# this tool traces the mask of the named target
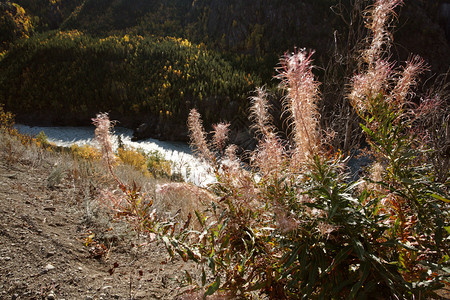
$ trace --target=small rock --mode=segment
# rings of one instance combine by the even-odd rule
[[[104,286],[102,289],[104,290],[112,288],[112,286]]]
[[[44,269],[47,271],[49,271],[55,269],[55,267],[53,265],[49,264],[47,264]]]
[[[86,295],[85,300],[92,300],[95,299],[91,296],[87,296]]]
[[[6,261],[10,261],[11,259],[11,257],[4,257],[3,259]]]
[[[47,300],[54,300],[55,298],[55,296],[53,292],[50,292],[47,296]]]
[[[147,293],[144,291],[138,291],[137,293],[136,291],[135,298],[141,299],[144,298],[146,298]]]
[[[48,253],[47,251],[46,257],[48,258],[54,255],[55,253],[56,252],[49,251]]]
[[[57,209],[54,207],[44,207],[44,210],[47,211],[53,211],[53,212]]]

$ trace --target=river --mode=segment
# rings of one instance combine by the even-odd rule
[[[147,139],[139,141],[131,141],[133,130],[121,127],[114,127],[115,146],[118,147],[117,139],[120,136],[124,144],[135,148],[139,148],[148,153],[154,151],[158,151],[167,160],[171,162],[173,171],[181,174],[186,182],[190,182],[199,186],[205,186],[215,181],[208,171],[209,167],[194,156],[191,150],[187,144],[179,142],[171,142],[161,141],[154,139]],[[15,125],[19,132],[25,134],[36,135],[42,131],[47,137],[49,142],[53,143],[59,146],[63,146],[67,147],[74,144],[81,145],[87,144],[95,146],[94,134],[95,126],[85,127],[51,127],[29,126],[20,124]]]

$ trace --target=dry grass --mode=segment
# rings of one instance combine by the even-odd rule
[[[99,190],[108,189],[112,191],[116,188],[116,183],[102,161],[91,155],[80,155],[80,151],[84,149],[83,154],[95,153],[95,149],[84,147],[74,147],[65,149],[48,147],[42,148],[42,143],[32,143],[25,146],[17,135],[11,135],[4,131],[0,131],[0,158],[6,162],[8,167],[12,169],[17,168],[19,164],[27,166],[27,172],[40,168],[44,168],[50,171],[46,179],[47,187],[56,191],[61,188],[71,187],[70,203],[77,204],[78,209],[83,210],[83,219],[79,221],[101,233],[96,237],[107,244],[117,240],[130,240],[136,237],[126,222],[118,222],[112,218],[105,206],[99,201]],[[176,219],[181,220],[194,210],[201,208],[201,202],[198,195],[189,193],[194,187],[182,184],[166,193],[159,193],[159,187],[173,184],[167,179],[156,179],[148,176],[148,172],[143,172],[128,164],[119,164],[114,167],[115,174],[120,181],[128,185],[135,183],[142,188],[141,192],[156,200],[155,205],[159,211],[168,216],[175,216],[177,210],[181,210]]]
[[[218,201],[217,197],[208,191],[188,183],[168,183],[157,185],[155,193],[155,209],[163,215],[164,219],[171,219],[178,222],[185,222],[189,217],[189,215],[193,216],[195,211],[203,211],[208,208],[212,201]],[[194,226],[197,226],[194,221]]]

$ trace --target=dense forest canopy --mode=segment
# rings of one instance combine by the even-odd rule
[[[335,78],[322,87],[325,98],[321,111],[325,117],[341,103],[345,87],[341,84],[358,68],[355,58],[349,53],[361,46],[366,29],[362,21],[363,8],[371,1],[340,0],[301,1],[291,0],[259,0],[255,1],[217,0],[55,0],[43,1],[18,0],[0,2],[0,54],[0,102],[18,115],[18,119],[31,122],[49,118],[46,122],[72,124],[86,123],[95,111],[109,111],[129,127],[144,122],[157,126],[150,134],[165,138],[183,139],[186,132],[176,137],[171,136],[184,126],[188,110],[196,106],[205,118],[206,126],[221,120],[244,116],[248,108],[248,99],[256,86],[265,84],[270,88],[278,83],[272,79],[280,55],[297,47],[315,50],[316,75],[322,78]],[[439,25],[439,1],[416,0],[407,2],[401,9],[394,38],[394,58],[404,62],[412,52],[421,55],[432,67],[432,75],[446,72],[450,62],[450,51],[443,27]],[[178,123],[171,129],[161,123]],[[329,65],[339,66],[332,70]]]

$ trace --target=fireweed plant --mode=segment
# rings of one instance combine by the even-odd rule
[[[103,155],[102,157],[110,174],[120,189],[119,193],[112,192],[106,189],[102,189],[100,199],[102,203],[114,212],[117,217],[126,219],[135,226],[135,230],[150,232],[156,221],[155,212],[152,208],[153,204],[153,199],[141,191],[134,181],[130,186],[123,182],[115,175],[114,170],[115,162],[116,158],[113,151],[113,140],[112,130],[114,123],[110,121],[107,113],[97,114],[96,118],[92,119],[93,123],[96,127],[95,133],[95,137]]]
[[[317,103],[320,99],[319,86],[313,75],[312,52],[300,50],[282,57],[277,77],[284,92],[283,109],[293,132],[288,140],[282,140],[272,122],[267,94],[262,87],[251,100],[250,116],[258,143],[247,165],[236,156],[236,145],[226,145],[229,124],[223,123],[215,125],[211,142],[207,141],[200,114],[195,109],[190,112],[188,123],[192,144],[199,157],[209,164],[218,181],[209,187],[211,204],[208,210],[195,212],[197,228],[190,226],[191,214],[185,223],[180,225],[170,220],[156,219],[146,206],[141,207],[141,198],[136,187],[129,188],[118,182],[125,196],[119,211],[141,222],[141,227],[164,242],[170,254],[198,263],[201,273],[198,277],[186,272],[186,282],[205,297],[220,291],[233,298],[308,299],[371,298],[375,293],[380,299],[421,298],[433,295],[433,291],[449,283],[449,212],[448,180],[436,180],[435,168],[424,158],[434,150],[420,139],[420,129],[413,125],[429,111],[422,105],[415,109],[409,102],[418,76],[426,66],[421,58],[413,56],[402,69],[388,61],[391,36],[388,29],[400,0],[378,0],[364,13],[369,34],[366,49],[362,52],[360,69],[350,81],[348,99],[360,118],[374,161],[366,177],[354,182],[346,174],[347,157],[327,147],[326,136],[320,129]],[[96,122],[99,139],[103,145],[106,161],[113,174],[113,165],[108,155],[111,151],[101,133],[107,133],[104,115],[99,115]]]

